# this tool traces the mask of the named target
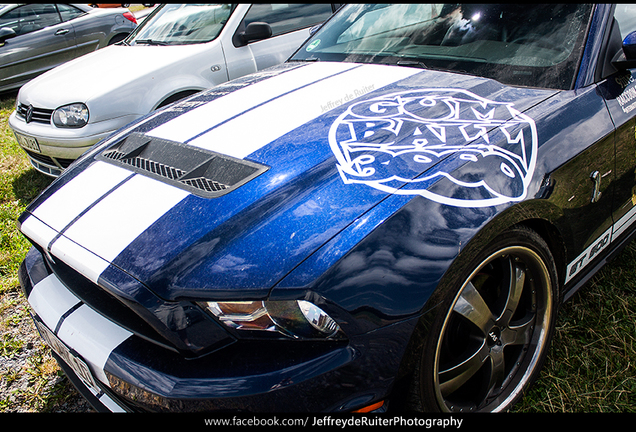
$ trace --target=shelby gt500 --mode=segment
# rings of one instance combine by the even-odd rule
[[[500,411],[509,409],[535,381],[547,353],[559,307],[634,236],[636,209],[636,85],[631,67],[636,66],[636,10],[630,5],[353,5],[344,7],[316,31],[286,63],[215,87],[148,115],[111,135],[87,152],[34,201],[18,221],[21,231],[34,244],[21,266],[20,279],[38,327],[69,376],[97,409],[117,411],[354,411],[359,410]]]

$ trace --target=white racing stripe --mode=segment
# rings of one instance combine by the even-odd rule
[[[63,186],[33,210],[32,214],[21,224],[21,231],[34,242],[46,249],[55,236],[83,212],[87,208],[131,174],[131,172],[113,165],[102,162],[96,162],[90,166],[76,177]]]
[[[169,210],[190,194],[185,191],[144,176],[136,175],[96,204],[66,230],[64,236],[108,262],[112,262],[129,244]],[[54,243],[52,250],[54,256],[56,251]],[[93,273],[101,269],[97,268]]]
[[[45,201],[22,223],[21,230],[25,235],[51,253],[53,257],[61,260],[96,284],[100,275],[116,257],[141,233],[189,194],[185,191],[144,176],[136,175],[129,171],[104,162],[97,162],[61,188]],[[121,183],[129,177],[128,181]]]
[[[299,88],[328,76],[354,68],[356,64],[322,63],[315,63],[285,72],[235,91],[178,117],[146,133],[147,135],[179,142],[184,142],[214,126],[281,94]]]
[[[128,170],[103,162],[97,161],[66,184],[58,189],[55,193],[37,207],[31,214],[42,220],[54,230],[61,231],[82,212],[132,173]]]
[[[97,284],[101,273],[109,266],[109,262],[98,256],[76,243],[61,235],[53,244],[50,252],[55,258],[61,260],[75,270],[93,282]]]
[[[20,227],[21,232],[33,242],[45,248],[47,247],[49,243],[53,240],[58,233],[46,224],[34,216],[30,216],[25,220],[24,220]]]
[[[129,337],[132,333],[116,325],[86,305],[83,305],[64,319],[57,336],[68,345],[76,350],[89,365],[94,374],[101,382],[108,384],[108,380],[104,373],[104,367],[112,351]]]
[[[80,299],[73,294],[59,281],[55,275],[50,275],[34,286],[28,298],[28,302],[40,318],[48,328],[53,330],[57,327],[62,316],[71,308],[80,303]]]
[[[133,334],[115,324],[85,305],[60,282],[55,275],[50,275],[35,285],[28,297],[28,302],[39,319],[45,324],[49,331],[62,341],[65,345],[75,351],[88,366],[95,377],[105,384],[110,385],[104,371],[104,367],[112,351]],[[125,411],[100,389],[87,385],[87,389],[109,409],[114,412]],[[59,325],[59,331],[55,332]]]
[[[103,383],[109,384],[103,372],[103,368],[111,352],[132,334],[132,333],[118,326],[84,304],[73,311],[71,310],[81,301],[63,285],[55,275],[50,275],[34,286],[28,298],[29,303],[38,317],[39,317],[52,332],[59,326],[59,330],[56,335],[68,346],[76,351],[90,365],[92,370]]]
[[[304,87],[284,96],[272,100],[249,111],[230,122],[223,124],[189,143],[213,151],[238,158],[243,158],[256,151],[283,135],[313,120],[326,112],[326,107],[334,107],[353,99],[353,95],[375,90],[421,72],[420,70],[409,68],[400,68],[376,65],[364,65]]]

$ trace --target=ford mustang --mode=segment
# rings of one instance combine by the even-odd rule
[[[636,66],[636,9],[630,5],[357,5],[344,7],[321,26],[286,63],[233,80],[146,115],[94,146],[34,200],[17,222],[33,246],[21,266],[20,280],[36,324],[64,370],[97,409],[116,411],[286,411],[301,412],[401,411],[492,412],[509,410],[535,381],[546,357],[559,307],[634,236],[636,212],[636,85],[631,68]]]

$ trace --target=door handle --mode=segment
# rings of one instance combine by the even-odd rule
[[[55,35],[64,35],[68,33],[69,33],[70,30],[66,29],[61,29],[57,31],[56,30]]]
[[[601,182],[601,176],[599,171],[594,171],[590,176],[590,177],[594,184],[593,189],[591,200],[592,203],[595,203],[599,201],[601,196],[601,190],[600,192]]]

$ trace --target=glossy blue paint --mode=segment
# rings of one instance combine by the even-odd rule
[[[213,200],[190,196],[165,215],[132,243],[113,263],[149,285],[160,296],[168,299],[183,296],[217,299],[265,298],[270,288],[325,243],[386,197],[387,193],[360,185],[345,185],[338,175],[334,158],[327,142],[325,130],[352,104],[347,104],[330,112],[274,141],[260,150],[250,155],[248,159],[271,167],[267,172],[230,194]],[[551,96],[553,91],[511,88],[479,78],[431,72],[420,73],[411,78],[367,94],[353,103],[409,88],[415,89],[444,80],[449,87],[463,87],[501,101],[514,100],[516,109],[523,110]],[[455,155],[440,163],[460,166],[466,164]],[[174,237],[175,229],[179,231],[178,240]],[[420,171],[414,171],[412,177],[420,175]]]

